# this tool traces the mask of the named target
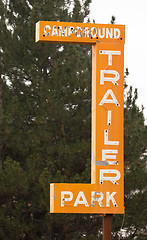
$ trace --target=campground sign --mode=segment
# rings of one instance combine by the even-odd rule
[[[54,183],[50,184],[50,213],[87,213],[110,214],[124,214],[124,163],[123,159],[124,151],[123,147],[124,143],[124,138],[123,134],[124,130],[123,123],[124,119],[123,100],[124,70],[124,54],[125,32],[125,26],[121,25],[81,23],[65,22],[61,22],[39,21],[36,25],[36,42],[62,43],[79,44],[87,44],[92,45],[92,136],[91,159],[91,184],[78,184]]]
[[[106,42],[117,43],[119,42],[124,43],[125,39],[125,35],[124,26],[122,25],[100,24],[83,23],[63,22],[40,21],[36,23],[36,42],[46,42],[61,43],[65,43],[86,44],[94,44],[97,42],[95,41]]]

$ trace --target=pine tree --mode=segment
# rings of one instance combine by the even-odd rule
[[[124,226],[126,226],[128,231],[130,231],[130,236],[128,237],[139,239],[145,239],[146,231],[146,202],[147,192],[146,185],[147,181],[146,168],[146,155],[144,155],[146,148],[146,128],[144,124],[143,108],[140,110],[137,106],[136,101],[138,97],[136,88],[133,95],[132,91],[132,87],[130,87],[127,97],[126,101],[125,116],[125,149],[126,147],[125,154],[125,186],[126,184],[125,190],[126,214],[126,218]]]
[[[136,88],[133,95],[133,88],[131,86],[129,89],[125,88],[126,97],[125,100],[125,212],[124,216],[116,216],[113,220],[113,230],[114,232],[113,239],[122,239],[122,234],[125,234],[125,239],[145,239],[146,233],[146,201],[147,193],[146,184],[147,180],[146,169],[146,156],[145,151],[146,153],[147,132],[146,127],[144,124],[143,108],[140,110],[136,103],[138,96]]]
[[[40,20],[65,21],[74,21],[83,22],[89,11],[89,0],[83,1],[66,1],[62,0],[58,1],[25,1],[21,2],[12,0],[13,1],[2,1],[1,5],[3,8],[3,35],[1,44],[3,56],[2,63],[3,93],[3,109],[0,134],[2,141],[2,165],[0,177],[0,199],[1,203],[0,216],[1,225],[0,238],[5,239],[71,239],[78,233],[80,238],[83,230],[79,231],[79,221],[84,219],[82,215],[79,219],[76,215],[69,215],[65,219],[65,215],[49,215],[49,182],[81,182],[89,180],[84,172],[89,170],[90,154],[90,104],[91,58],[90,47],[86,46],[80,46],[45,44],[35,44],[34,38],[34,34],[35,23]]]

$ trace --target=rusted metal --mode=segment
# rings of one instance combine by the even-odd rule
[[[111,240],[111,225],[112,215],[110,214],[105,214],[107,215],[103,216],[103,240]]]

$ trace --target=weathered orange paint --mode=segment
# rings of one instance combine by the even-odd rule
[[[92,149],[91,172],[91,184],[97,184],[97,191],[102,191],[106,188],[113,192],[113,191],[117,191],[119,196],[118,203],[119,212],[121,208],[122,214],[124,211],[124,155],[124,128],[123,124],[124,118],[124,97],[123,93],[124,83],[124,74],[123,70],[124,68],[123,64],[124,60],[124,51],[123,44],[99,43],[93,46],[92,57],[92,120]],[[106,181],[102,184],[100,184],[100,169],[115,169],[119,171],[122,177],[117,181],[119,185],[113,185],[110,181]],[[105,82],[103,86],[100,83],[100,71],[105,69],[110,70],[116,70],[120,75],[120,79],[116,82],[119,84],[114,86],[112,82]],[[116,160],[118,163],[118,165],[109,165],[105,166],[100,163],[104,163],[102,160],[102,150],[106,149],[116,150],[119,152],[116,154],[107,154],[110,155],[116,155]],[[99,104],[104,96],[108,89],[112,90],[120,105],[121,106],[117,106],[113,103],[104,103],[102,107]],[[101,50],[121,51],[121,55],[116,55],[112,57],[112,66],[108,66],[108,55],[100,55],[99,52]],[[104,145],[104,130],[108,130],[109,134],[109,140],[114,140],[119,141],[119,145]],[[107,125],[108,113],[111,109],[111,125]],[[96,165],[98,160],[101,165]]]
[[[124,198],[123,155],[123,141],[124,143],[123,136],[123,66],[124,50],[122,44],[98,43],[93,45],[92,54],[92,149],[91,172],[91,184],[51,184],[51,191],[50,198],[51,212],[62,213],[85,213],[116,214],[120,214],[124,213]],[[117,81],[119,85],[115,85],[111,82],[105,82],[103,86],[100,83],[100,71],[105,69],[110,70],[114,69],[120,73],[120,79]],[[121,176],[119,180],[117,180],[118,186],[109,181],[104,181],[103,184],[100,184],[100,170],[104,170],[106,169],[116,170],[119,171]],[[108,154],[111,155],[116,155],[116,160],[118,163],[118,165],[106,165],[108,166],[101,165],[105,162],[102,159],[102,150],[105,149],[117,150],[119,152],[116,154]],[[99,105],[105,93],[110,88],[114,93],[120,105],[121,106],[117,106],[113,103],[106,103],[102,106]],[[103,194],[103,207],[101,208],[97,201],[94,207],[92,205],[91,195],[91,191],[100,192]],[[65,207],[61,206],[61,191],[71,191],[73,194],[73,200],[65,203]],[[112,66],[108,66],[108,55],[101,55],[98,53],[102,50],[120,51],[121,55],[112,56]],[[79,204],[78,206],[74,206],[74,203],[78,194],[81,191],[83,191],[89,205],[88,207],[83,204]],[[109,140],[115,140],[119,141],[119,145],[113,146],[104,144],[104,131],[106,128],[109,132]],[[113,193],[116,192],[114,198],[117,204],[117,207],[115,207],[111,200],[109,208],[106,205],[106,196],[107,192]],[[107,115],[110,110],[112,118],[111,121],[111,125],[107,125]],[[107,176],[115,176],[115,174],[111,174]],[[100,165],[96,165],[98,160]]]
[[[124,143],[123,128],[124,115],[123,110],[124,101],[123,103],[124,55],[125,31],[125,26],[121,25],[110,25],[85,23],[59,22],[40,21],[36,25],[36,42],[66,43],[83,44],[88,44],[92,45],[92,142],[91,165],[91,184],[77,184],[55,183],[50,184],[50,213],[89,213],[112,214],[124,214],[124,175],[123,170],[124,166],[123,159],[124,151],[123,147]],[[66,195],[64,200],[60,197],[64,195],[64,191],[70,193]],[[94,204],[93,203],[93,192],[95,192],[96,196]],[[105,33],[102,38],[101,33]],[[62,33],[63,29],[65,30],[63,35]],[[71,27],[75,28],[71,31]],[[100,35],[97,34],[100,30]]]
[[[50,212],[53,213],[83,213],[108,214],[119,214],[123,213],[124,209],[123,203],[121,207],[114,207],[112,201],[110,201],[110,207],[106,207],[106,192],[110,192],[110,194],[112,193],[109,188],[109,186],[105,187],[105,189],[103,189],[103,198],[102,202],[104,207],[100,207],[99,202],[95,201],[93,206],[92,201],[91,193],[92,191],[97,192],[96,196],[100,197],[98,192],[99,186],[95,184],[76,184],[56,183],[52,183],[54,184],[50,184]],[[64,202],[64,206],[61,206],[61,191],[69,191],[73,193],[73,199],[70,201],[66,201]],[[78,196],[79,192],[83,192],[84,195],[88,204],[88,207],[84,204],[79,204],[76,206],[74,206],[76,200]],[[115,199],[118,204],[120,200],[119,194],[115,194]],[[69,198],[68,194],[64,196]],[[82,202],[82,197],[80,199]]]
[[[119,42],[124,44],[125,40],[125,29],[124,25],[99,24],[85,23],[65,22],[40,21],[36,23],[36,42],[41,42],[66,43],[87,44],[94,44],[98,41],[101,42],[110,42],[119,43]],[[67,26],[67,36],[62,36],[61,32],[61,30],[59,34],[59,28],[63,30],[65,26],[66,28]],[[74,33],[70,33],[70,27],[74,27]],[[87,29],[89,29],[89,36],[88,38]],[[50,26],[48,27],[47,27],[45,32],[45,26]],[[118,31],[120,31],[120,36],[118,35]],[[53,29],[54,25],[57,28],[54,28],[54,32]],[[47,37],[46,34],[51,34]],[[97,35],[96,36],[95,31],[97,31]],[[53,32],[53,36],[52,35]]]

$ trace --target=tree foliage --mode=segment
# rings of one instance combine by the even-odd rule
[[[146,158],[147,129],[144,123],[143,108],[140,110],[136,103],[138,97],[137,93],[137,89],[135,89],[134,94],[131,86],[128,90],[126,86],[125,91],[125,106],[124,110],[125,116],[124,122],[125,128],[125,157],[124,155],[125,164],[125,212],[124,216],[117,216],[114,220],[114,239],[122,239],[124,235],[125,239],[145,239],[146,233],[146,210],[147,212],[146,203],[147,192],[146,185],[147,181]],[[117,222],[122,223],[118,226]]]
[[[35,44],[34,39],[35,34],[34,29],[36,22],[40,20],[84,22],[88,17],[90,0],[60,0],[56,1],[46,0],[42,1],[38,0],[20,1],[13,0],[9,1],[0,0],[1,23],[0,21],[1,30],[0,48],[1,68],[2,102],[0,106],[0,160],[1,164],[0,173],[0,239],[31,239],[57,239],[62,240],[87,239],[94,239],[101,236],[101,217],[96,215],[54,214],[49,214],[49,183],[54,182],[90,182],[90,147],[91,141],[90,128],[91,116],[90,112],[91,104],[91,48],[87,46],[82,46],[55,44]],[[126,93],[125,110],[125,144],[126,214],[123,227],[127,229],[129,235],[142,240],[145,233],[145,211],[142,217],[142,213],[145,209],[146,185],[145,171],[146,169],[144,152],[146,147],[146,129],[144,125],[143,111],[136,106],[137,90],[133,96],[131,87]],[[117,238],[122,221],[122,216],[115,216],[113,222],[113,239]]]

